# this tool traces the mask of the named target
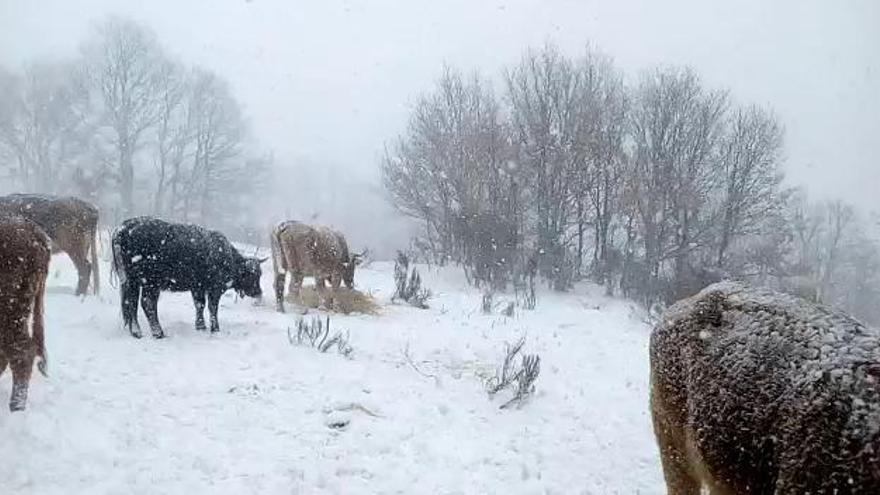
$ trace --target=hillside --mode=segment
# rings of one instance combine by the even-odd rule
[[[648,326],[641,321],[642,313],[626,301],[604,298],[597,287],[581,286],[573,295],[539,294],[538,308],[509,317],[480,314],[480,293],[468,287],[457,269],[423,269],[426,283],[436,294],[428,311],[390,304],[392,265],[378,262],[358,272],[357,286],[372,293],[383,306],[378,316],[333,316],[332,327],[350,332],[353,359],[290,345],[285,330],[295,324],[296,314],[275,314],[269,296],[262,307],[227,292],[220,306],[221,333],[213,336],[193,330],[193,310],[189,294],[162,294],[159,314],[169,338],[133,340],[121,327],[117,293],[108,283],[109,266],[103,266],[103,296],[80,299],[72,295],[76,272],[65,255],[53,257],[46,306],[50,378],[33,377],[28,412],[15,415],[0,409],[0,492],[25,494],[114,493],[661,493],[661,473],[648,415]],[[498,410],[504,397],[489,400],[480,381],[501,362],[504,344],[526,335],[526,350],[543,358],[535,397],[520,409]],[[12,383],[8,371],[0,379],[0,394],[5,404]],[[263,290],[271,288],[270,275],[263,276]]]

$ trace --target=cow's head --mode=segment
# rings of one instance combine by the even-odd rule
[[[233,282],[233,289],[237,291],[240,296],[245,296],[254,298],[258,298],[262,296],[262,291],[260,286],[261,272],[260,264],[269,258],[259,258],[249,257],[245,259],[236,278]]]
[[[343,282],[347,288],[352,289],[354,288],[354,278],[355,268],[362,263],[366,254],[366,251],[360,253],[351,255],[349,260],[343,264],[343,269],[342,278]]]

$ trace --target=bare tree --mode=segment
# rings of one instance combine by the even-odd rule
[[[147,131],[155,125],[162,111],[160,87],[161,72],[166,63],[164,55],[152,31],[136,22],[127,19],[112,17],[98,25],[90,40],[83,47],[87,72],[101,101],[102,121],[110,132],[116,163],[122,213],[127,216],[134,212],[135,155],[143,144]]]
[[[505,108],[500,108],[479,79],[468,81],[447,68],[435,91],[419,100],[406,133],[383,158],[385,186],[399,210],[425,223],[424,247],[439,258],[462,261],[471,280],[498,280],[486,266],[497,266],[500,258],[531,260],[536,271],[521,270],[513,277],[518,291],[522,288],[522,274],[540,272],[557,290],[570,287],[573,275],[592,250],[592,277],[611,290],[618,281],[625,295],[651,305],[689,296],[713,281],[730,276],[785,289],[845,307],[868,307],[856,294],[873,294],[876,242],[857,238],[853,210],[842,203],[817,203],[784,187],[780,166],[784,132],[771,110],[749,105],[729,111],[727,91],[706,88],[691,69],[661,68],[645,73],[634,87],[626,87],[610,59],[590,49],[575,63],[551,46],[527,52],[518,65],[505,72]]]
[[[511,263],[518,241],[518,226],[520,202],[519,170],[508,159],[508,145],[505,128],[501,125],[498,105],[493,95],[476,75],[469,79],[447,68],[439,80],[434,92],[419,99],[406,133],[391,150],[387,151],[382,163],[384,184],[398,210],[424,222],[426,241],[441,260],[449,258],[462,262],[478,280],[491,281],[497,272],[486,269]]]
[[[564,235],[571,219],[573,187],[577,166],[582,160],[584,150],[580,139],[581,133],[580,126],[584,124],[579,107],[582,75],[574,66],[553,47],[548,45],[540,52],[528,51],[518,66],[506,72],[507,94],[511,116],[512,137],[517,151],[517,162],[526,169],[530,186],[529,201],[533,203],[535,222],[534,227],[538,250],[542,253],[540,269],[556,289],[568,288],[573,268],[568,250],[570,241]]]
[[[228,84],[210,71],[196,70],[192,85],[189,89],[187,105],[188,124],[194,143],[191,166],[185,186],[184,203],[184,218],[195,212],[197,206],[198,218],[204,221],[211,219],[220,211],[224,210],[221,203],[226,200],[225,195],[235,190],[247,190],[244,183],[238,182],[245,177],[242,157],[246,128],[239,105],[229,90]]]
[[[641,225],[644,253],[648,280],[644,281],[648,294],[658,295],[664,290],[661,286],[661,270],[665,262],[671,261],[673,286],[666,299],[674,299],[685,291],[691,268],[690,255],[706,243],[712,222],[708,206],[713,183],[712,159],[721,130],[727,97],[724,92],[705,90],[696,75],[689,69],[656,69],[644,75],[635,91],[633,111],[630,121],[635,154],[629,174],[632,200]]]
[[[173,216],[173,207],[180,203],[181,182],[183,178],[182,167],[191,150],[193,134],[187,114],[185,104],[190,81],[185,70],[180,65],[167,60],[159,69],[157,82],[160,110],[155,128],[155,145],[154,160],[156,171],[156,185],[152,210],[155,214]]]
[[[823,204],[824,214],[824,241],[821,247],[821,257],[818,264],[820,274],[818,300],[830,300],[829,293],[833,292],[836,281],[835,277],[840,261],[840,254],[849,232],[848,231],[854,222],[855,212],[851,205],[839,200],[834,200]]]
[[[721,194],[720,218],[716,262],[719,267],[725,267],[730,246],[738,237],[754,233],[761,227],[768,215],[774,214],[783,206],[780,186],[783,176],[779,164],[782,147],[782,130],[776,119],[770,112],[754,106],[737,110],[729,119],[725,135],[720,144],[719,168],[717,176],[720,182],[718,186]]]
[[[617,215],[627,160],[626,150],[628,98],[621,74],[615,69],[610,58],[589,49],[578,67],[582,74],[583,84],[581,108],[583,120],[580,139],[585,149],[581,174],[578,178],[576,203],[578,208],[578,265],[580,265],[584,249],[584,203],[590,207],[594,224],[593,255],[592,267],[594,278],[598,283],[605,283],[612,264],[612,222]],[[606,286],[611,291],[611,284]]]
[[[27,190],[52,193],[63,191],[66,187],[63,179],[70,176],[69,169],[88,148],[83,142],[83,127],[85,123],[79,110],[84,96],[72,82],[74,75],[71,67],[65,64],[53,64],[42,62],[27,65],[22,76],[18,77],[8,74],[4,78],[2,119],[0,117],[0,140],[18,164],[16,175],[20,186]]]

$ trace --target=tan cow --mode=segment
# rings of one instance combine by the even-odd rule
[[[52,253],[63,251],[71,258],[78,272],[78,284],[76,290],[77,295],[85,294],[89,284],[90,272],[93,280],[93,294],[99,294],[99,274],[96,251],[98,214],[97,208],[88,202],[72,197],[62,197],[33,194],[12,194],[0,198],[0,212],[18,214],[38,224],[49,236],[52,242]],[[88,260],[91,252],[91,261]]]
[[[880,494],[880,333],[843,314],[801,299],[722,281],[671,307],[651,334],[651,410],[668,492],[677,495],[699,495],[702,486],[712,494]]]
[[[284,312],[284,288],[286,275],[290,272],[289,293],[300,299],[303,279],[307,276],[313,277],[322,303],[329,307],[333,307],[333,296],[343,282],[348,288],[353,288],[355,267],[362,261],[362,254],[350,255],[347,243],[343,235],[337,231],[324,226],[311,226],[297,221],[285,221],[276,226],[271,233],[270,239],[275,277],[274,285],[278,312]],[[328,295],[325,282],[330,281],[331,291]]]
[[[45,376],[47,367],[44,337],[43,304],[45,286],[51,254],[49,238],[39,226],[19,216],[0,214],[0,293],[3,297],[0,301],[0,375],[9,366],[12,372],[13,384],[9,406],[12,411],[23,410],[26,406],[30,378],[32,373],[34,358],[39,357],[38,368]],[[27,328],[30,319],[32,328]]]

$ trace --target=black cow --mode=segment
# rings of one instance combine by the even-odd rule
[[[217,314],[220,297],[230,287],[243,296],[261,297],[260,279],[261,275],[260,263],[266,260],[243,257],[221,233],[193,225],[171,223],[151,217],[137,217],[125,221],[113,236],[114,269],[119,275],[123,322],[134,337],[141,338],[141,332],[137,320],[137,305],[140,300],[154,337],[161,338],[165,336],[158,320],[157,303],[161,291],[191,291],[196,311],[196,330],[205,330],[204,313],[206,295],[211,318],[210,327],[212,333],[219,330]]]

